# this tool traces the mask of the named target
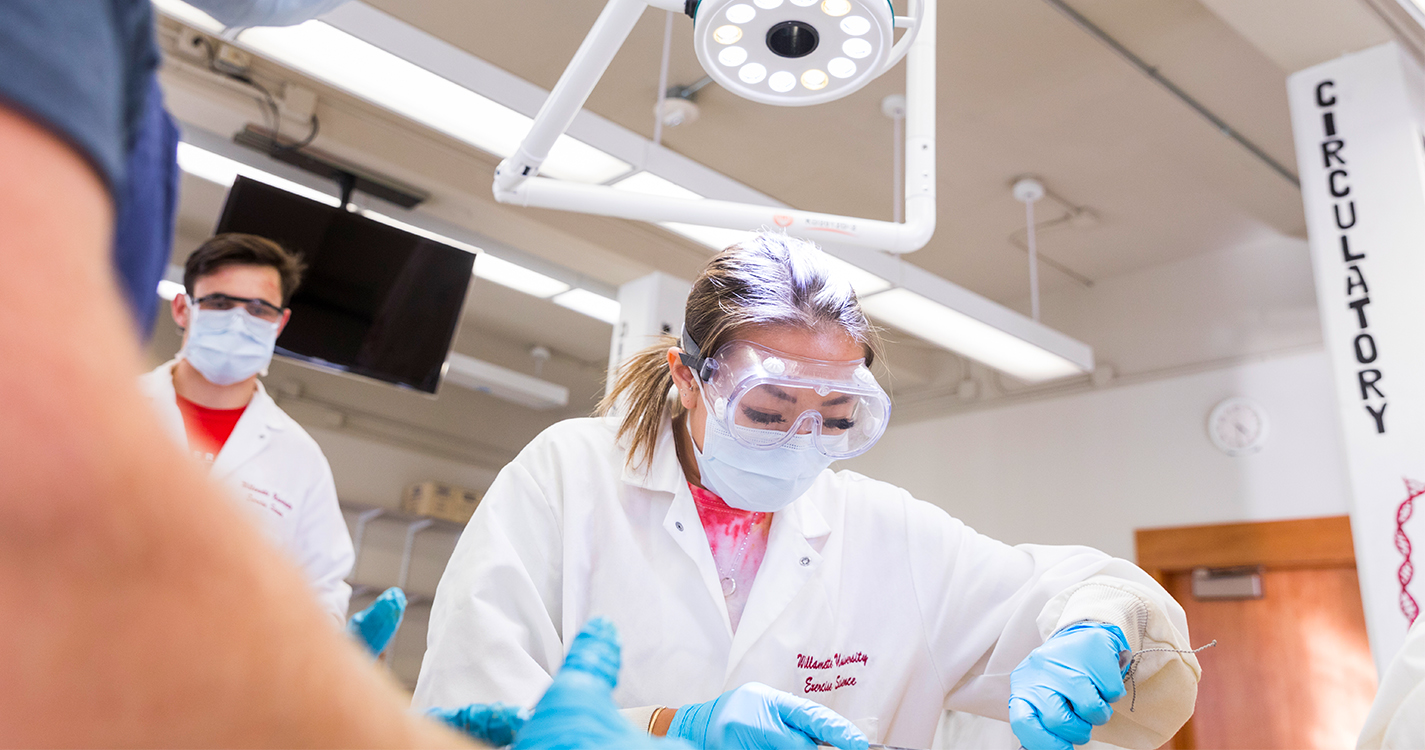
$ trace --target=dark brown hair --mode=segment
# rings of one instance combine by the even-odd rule
[[[286,306],[301,280],[305,265],[299,256],[286,250],[271,240],[256,235],[237,233],[227,233],[214,236],[189,255],[185,263],[184,286],[192,295],[195,282],[225,267],[236,265],[271,267],[277,271],[281,279],[282,307]]]
[[[763,232],[732,246],[712,258],[692,286],[685,308],[685,329],[708,357],[748,327],[777,325],[815,332],[829,325],[841,329],[863,347],[866,366],[872,365],[879,343],[878,335],[863,313],[849,281],[836,274],[828,257],[810,241],[779,233]],[[667,362],[667,350],[682,343],[669,335],[633,356],[614,374],[614,386],[597,409],[603,415],[625,408],[618,436],[632,436],[627,464],[632,468],[651,460],[663,420],[683,414],[682,403],[670,397],[674,381]]]

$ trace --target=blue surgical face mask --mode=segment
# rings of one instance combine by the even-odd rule
[[[279,324],[267,322],[253,316],[240,307],[227,310],[202,310],[189,299],[190,316],[187,341],[179,355],[190,363],[206,379],[215,385],[225,386],[234,384],[266,371],[274,352]]]
[[[815,448],[810,434],[797,435],[781,446],[770,449],[749,448],[735,440],[721,419],[708,418],[705,424],[703,449],[699,450],[695,440],[693,444],[702,484],[732,507],[753,512],[775,512],[783,509],[807,491],[818,476],[833,460]],[[734,429],[755,429],[735,425]]]

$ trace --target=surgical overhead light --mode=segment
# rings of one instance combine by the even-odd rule
[[[707,73],[726,89],[753,101],[782,106],[807,106],[834,100],[856,91],[897,63],[915,34],[909,18],[904,24],[912,27],[898,50],[893,43],[893,30],[898,23],[889,0],[824,0],[817,2],[774,0],[702,0],[689,4],[694,18],[694,43],[697,56]]]
[[[935,0],[908,0],[906,16],[894,16],[890,0],[609,0],[541,108],[523,142],[497,168],[492,192],[498,202],[653,222],[706,243],[775,225],[794,236],[895,253],[909,253],[924,247],[934,233],[936,220],[935,107]],[[904,221],[889,221],[792,209],[787,207],[645,191],[551,179],[540,174],[555,148],[647,7],[685,13],[694,18],[696,52],[710,79],[751,100],[782,106],[807,106],[847,96],[906,58]],[[895,28],[906,29],[898,41],[892,36]]]
[[[621,307],[618,301],[581,288],[574,288],[553,297],[551,301],[558,305],[612,325],[617,325],[619,318]]]

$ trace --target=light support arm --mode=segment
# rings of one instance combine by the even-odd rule
[[[667,9],[670,0],[610,0],[536,117],[531,130],[516,153],[498,166],[493,187],[495,200],[506,204],[563,210],[644,221],[669,221],[751,231],[778,226],[794,236],[835,241],[841,244],[907,254],[924,247],[934,233],[936,220],[935,91],[936,0],[921,0],[917,33],[907,55],[905,186],[905,222],[894,222],[745,203],[650,196],[605,186],[592,186],[537,177],[538,168],[556,139],[572,121],[648,4]]]
[[[522,180],[535,176],[558,138],[567,130],[650,2],[646,0],[610,0],[602,12],[538,112],[529,131],[514,154],[504,160],[497,166],[494,181],[495,197],[499,200],[502,192],[515,188]]]
[[[905,247],[885,249],[898,253],[915,251],[923,247],[934,233],[936,221],[936,70],[937,0],[922,0],[922,15],[916,39],[907,56],[906,84],[905,161],[905,186],[904,197],[906,221],[902,225],[908,241]]]

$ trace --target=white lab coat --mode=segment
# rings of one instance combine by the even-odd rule
[[[977,534],[933,505],[914,500],[905,490],[849,472],[823,472],[807,493],[774,516],[768,547],[736,633],[732,631],[708,543],[665,423],[648,470],[628,470],[613,419],[575,419],[556,424],[537,437],[498,476],[461,537],[437,589],[414,703],[418,708],[500,700],[531,706],[546,689],[572,638],[590,617],[607,616],[617,625],[623,643],[623,666],[614,698],[624,708],[702,702],[752,680],[824,703],[858,725],[875,742],[926,749],[946,707],[1006,720],[1010,672],[1045,637],[1067,623],[1089,618],[1119,624],[1136,648],[1187,647],[1185,614],[1164,590],[1134,565],[1085,547],[1008,546]],[[1145,657],[1138,672],[1136,710],[1121,702],[1111,725],[1095,731],[1095,738],[1130,747],[1158,747],[1191,715],[1200,671],[1194,656],[1155,652]]]
[[[1385,672],[1357,745],[1358,750],[1417,750],[1425,747],[1425,618],[1418,618],[1400,650]]]
[[[211,475],[225,485],[249,509],[270,540],[302,568],[322,608],[344,624],[352,588],[345,581],[355,563],[353,545],[340,509],[330,468],[317,443],[268,396],[260,381],[254,396],[212,465]],[[172,370],[178,360],[173,360],[140,377],[140,387],[149,398],[170,435],[186,452],[187,436],[172,380]]]

